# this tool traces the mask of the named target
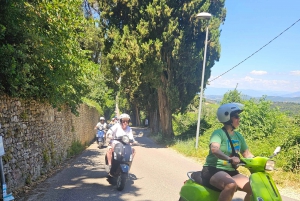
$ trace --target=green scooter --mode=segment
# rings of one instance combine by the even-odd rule
[[[251,201],[282,201],[281,196],[273,180],[268,172],[274,170],[275,162],[270,159],[277,155],[280,151],[280,147],[277,147],[274,152],[272,156],[268,157],[241,158],[239,166],[244,166],[249,170],[251,174],[249,178],[252,191]],[[187,173],[187,175],[189,178],[182,187],[180,193],[180,197],[179,201],[217,201],[221,192],[219,192],[211,189],[202,185],[201,182],[201,172],[196,172],[192,171]]]

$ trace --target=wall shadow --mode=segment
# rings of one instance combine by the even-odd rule
[[[16,201],[31,201],[35,200],[52,201],[96,200],[110,200],[119,201],[124,200],[121,195],[129,193],[135,196],[140,196],[139,189],[133,185],[135,181],[139,179],[136,175],[130,173],[127,181],[124,190],[120,192],[116,188],[114,179],[109,180],[104,167],[104,161],[105,149],[88,149],[79,156],[69,161],[69,163],[65,165],[63,169],[57,172],[49,178],[39,184],[29,192],[21,196],[15,198]],[[96,148],[96,143],[92,146]]]

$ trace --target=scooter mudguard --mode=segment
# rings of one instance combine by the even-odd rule
[[[252,190],[252,196],[251,200],[260,201],[282,201],[281,195],[280,195],[278,190],[273,180],[269,174],[265,172],[258,172],[250,175],[250,183]]]
[[[123,173],[128,173],[129,171],[129,166],[126,164],[120,164],[121,169]]]
[[[220,192],[212,190],[212,189],[205,187],[191,180],[187,180],[183,186],[182,187],[180,192],[180,196],[183,200],[188,201],[200,201],[198,200],[205,201],[217,201],[219,197]]]

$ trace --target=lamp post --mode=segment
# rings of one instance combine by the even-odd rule
[[[201,86],[200,97],[198,113],[198,119],[196,135],[196,143],[195,147],[197,150],[198,146],[199,133],[200,127],[200,121],[202,106],[203,89],[204,81],[205,70],[206,58],[207,45],[208,35],[208,25],[207,23],[206,30],[205,46],[204,53],[203,63],[202,72]],[[208,20],[210,19],[212,15],[210,13],[204,12],[200,12],[202,13],[199,13],[195,16],[199,19]]]

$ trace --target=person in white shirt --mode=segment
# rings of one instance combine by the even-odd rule
[[[107,129],[107,123],[106,125],[105,118],[104,117],[100,117],[100,122],[98,122],[94,129],[97,130],[95,129],[99,130],[103,130],[105,133]],[[98,133],[96,133],[96,139],[98,137]]]
[[[120,115],[120,123],[117,123],[112,126],[108,131],[106,137],[112,139],[110,143],[110,146],[108,146],[108,149],[106,154],[108,162],[108,165],[111,166],[112,153],[115,145],[120,142],[113,139],[118,139],[122,138],[123,135],[127,135],[131,141],[136,142],[133,136],[132,130],[129,125],[130,120],[130,116],[129,115],[124,113]],[[133,156],[135,155],[135,151],[132,147],[133,155]]]

